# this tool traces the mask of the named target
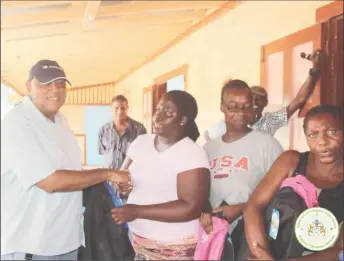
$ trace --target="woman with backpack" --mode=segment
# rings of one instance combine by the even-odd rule
[[[287,151],[280,155],[264,178],[253,192],[244,210],[245,232],[246,237],[251,253],[250,260],[273,260],[275,259],[270,248],[267,231],[265,225],[264,211],[272,201],[284,181],[289,177],[294,177],[298,175],[303,175],[311,183],[316,187],[318,196],[319,206],[332,212],[337,219],[338,223],[342,223],[344,214],[343,203],[344,182],[343,181],[343,123],[342,112],[339,108],[328,105],[320,105],[311,109],[306,115],[304,121],[304,130],[310,151],[302,153],[292,150]],[[343,248],[343,228],[341,225],[339,236],[334,246],[330,247],[325,250],[294,258],[292,260],[338,260],[338,254]],[[333,194],[339,195],[334,199]]]
[[[200,218],[200,222],[204,230],[209,234],[213,231],[213,227],[211,216],[216,212],[229,222],[229,234],[232,234],[242,218],[242,211],[250,195],[263,178],[274,162],[283,151],[279,142],[269,134],[249,128],[249,124],[254,116],[253,109],[253,104],[252,91],[246,82],[237,79],[226,82],[222,88],[221,95],[221,110],[224,114],[227,131],[224,135],[209,141],[203,146],[207,153],[210,163],[211,183],[210,190],[209,205]]]

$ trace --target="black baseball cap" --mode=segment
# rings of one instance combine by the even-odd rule
[[[48,84],[56,80],[63,79],[65,80],[71,85],[70,81],[66,78],[66,75],[64,71],[59,65],[56,61],[48,60],[40,60],[32,67],[29,73],[29,80],[36,78],[40,83],[44,84]]]

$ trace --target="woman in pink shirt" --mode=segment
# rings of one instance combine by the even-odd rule
[[[130,146],[123,167],[130,170],[132,187],[119,187],[120,191],[129,193],[127,205],[112,210],[112,216],[116,223],[120,224],[128,222],[136,255],[136,260],[192,260],[197,242],[198,220],[197,220],[208,200],[210,183],[208,158],[204,150],[195,142],[200,135],[195,121],[198,111],[196,99],[185,91],[172,91],[165,94],[159,103],[153,119],[154,134],[147,134],[139,136]]]

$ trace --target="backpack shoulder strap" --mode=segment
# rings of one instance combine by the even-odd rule
[[[307,167],[309,155],[309,151],[301,153],[300,154],[299,161],[297,166],[292,176],[301,175],[306,176]]]

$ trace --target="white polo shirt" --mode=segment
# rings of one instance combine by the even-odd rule
[[[48,256],[63,254],[77,249],[84,241],[82,205],[82,192],[54,193],[48,193],[39,188],[35,184],[52,174],[55,170],[61,169],[70,170],[81,170],[81,163],[80,150],[76,139],[65,118],[59,112],[55,118],[55,123],[47,119],[34,105],[29,97],[25,97],[23,102],[11,110],[4,118],[1,125],[1,255],[19,252]]]

